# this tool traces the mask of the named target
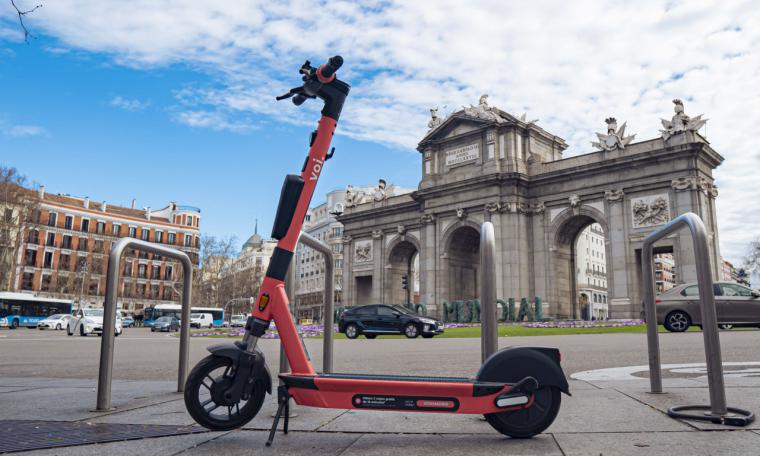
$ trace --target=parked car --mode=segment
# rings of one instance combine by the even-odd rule
[[[247,317],[245,315],[241,314],[231,315],[229,327],[244,327],[247,321]]]
[[[130,328],[135,326],[135,321],[133,317],[131,316],[126,316],[122,318],[122,326]]]
[[[716,311],[719,325],[724,329],[736,326],[760,327],[760,293],[746,286],[732,282],[716,282],[713,287],[715,298]],[[695,282],[677,286],[663,293],[656,298],[657,319],[659,324],[663,324],[668,331],[675,332],[683,332],[693,325],[702,326],[698,286]]]
[[[213,318],[212,314],[208,313],[192,313],[190,316],[190,326],[193,327],[201,328],[205,327],[209,328],[213,328]]]
[[[46,329],[50,329],[61,330],[66,327],[67,327],[68,323],[72,316],[69,314],[55,314],[40,320],[37,324],[37,328],[41,330]]]
[[[151,328],[151,332],[159,331],[164,332],[179,331],[180,325],[179,319],[173,316],[164,316],[155,320]]]
[[[418,315],[402,306],[396,305],[374,304],[350,308],[343,313],[338,321],[339,332],[343,333],[350,339],[354,339],[362,334],[369,339],[374,339],[377,335],[386,334],[402,334],[409,338],[415,338],[420,335],[425,338],[431,338],[437,334],[441,334],[444,330],[442,322],[434,319]]]
[[[78,333],[81,336],[86,336],[90,334],[102,335],[104,309],[100,308],[85,308],[77,311],[69,320],[67,327],[67,334],[71,336]],[[122,321],[120,312],[116,311],[115,336],[121,335],[122,331]]]

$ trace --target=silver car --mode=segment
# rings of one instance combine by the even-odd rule
[[[760,327],[760,293],[745,286],[734,282],[716,282],[713,287],[714,289],[716,309],[719,326],[725,329],[735,326],[753,326]],[[692,325],[702,326],[698,286],[695,282],[677,286],[660,295],[656,299],[657,319],[669,332],[684,332]]]

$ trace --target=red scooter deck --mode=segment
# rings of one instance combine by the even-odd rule
[[[489,382],[480,382],[472,379],[456,377],[430,377],[356,374],[319,374],[313,375],[281,374],[280,377],[287,386],[296,403],[300,405],[328,408],[351,409],[387,410],[473,414],[495,413],[529,406],[529,398],[524,395],[524,403],[508,408],[497,406],[495,401],[510,390],[511,385],[503,383]]]

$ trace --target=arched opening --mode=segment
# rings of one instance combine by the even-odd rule
[[[414,244],[407,240],[403,240],[395,245],[390,251],[386,281],[387,296],[386,303],[407,305],[414,303],[415,295],[419,296],[419,272],[418,250]]]
[[[554,253],[554,280],[556,284],[559,316],[567,318],[590,320],[606,320],[609,316],[608,273],[609,269],[606,234],[602,225],[589,215],[576,214],[564,221],[557,232]]]
[[[475,228],[468,226],[463,226],[458,228],[451,234],[445,251],[448,264],[448,290],[449,302],[460,300],[469,300],[478,298],[479,289],[478,282],[480,235]]]

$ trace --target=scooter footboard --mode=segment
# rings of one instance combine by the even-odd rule
[[[328,408],[449,413],[472,414],[481,414],[501,412],[530,406],[530,396],[526,395],[524,401],[513,407],[497,406],[498,399],[511,390],[510,386],[502,383],[485,383],[472,380],[456,381],[440,380],[436,381],[414,380],[383,380],[381,375],[378,379],[360,378],[334,378],[318,376],[304,377],[281,375],[297,404],[301,405]]]

